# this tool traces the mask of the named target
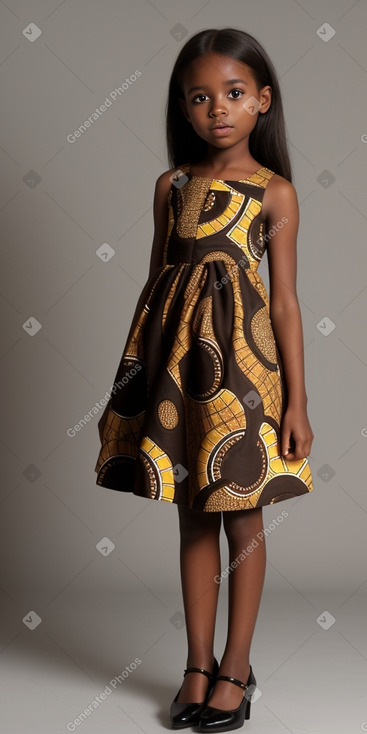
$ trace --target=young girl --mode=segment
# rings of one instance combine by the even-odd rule
[[[312,477],[307,457],[314,437],[308,419],[304,375],[302,322],[296,291],[296,242],[299,219],[297,196],[292,184],[280,90],[275,70],[268,56],[256,39],[237,28],[207,29],[192,36],[180,51],[170,78],[166,130],[169,162],[173,167],[157,179],[154,200],[155,231],[148,279],[140,295],[110,397],[98,426],[101,447],[95,469],[100,486],[178,505],[181,577],[188,646],[184,681],[169,710],[173,729],[199,724],[199,730],[216,732],[239,728],[250,714],[251,698],[257,684],[248,658],[264,581],[266,560],[262,508],[313,491]],[[219,542],[222,515],[229,548],[229,614],[226,646],[219,665],[212,652],[221,568]],[[266,249],[269,263],[270,300],[257,269]]]

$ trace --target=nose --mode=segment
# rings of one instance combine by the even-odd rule
[[[219,99],[214,99],[212,103],[210,111],[210,115],[215,117],[221,115],[225,115],[227,114],[227,110],[225,105],[224,102]]]

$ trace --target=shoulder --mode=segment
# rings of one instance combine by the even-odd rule
[[[162,217],[163,221],[166,222],[167,212],[171,203],[173,175],[180,169],[176,167],[163,172],[156,180],[153,201],[154,218],[157,220]]]
[[[169,169],[164,172],[157,178],[156,183],[156,190],[164,194],[164,193],[168,194],[172,184],[172,178],[175,173],[180,170],[180,166]]]
[[[172,182],[172,177],[177,169],[173,168],[166,171],[159,176],[156,180],[154,194],[154,210],[157,211],[162,210],[166,212],[168,205],[169,207],[170,202]]]
[[[272,221],[277,220],[288,213],[298,210],[298,200],[296,190],[292,183],[280,175],[274,173],[267,185],[263,199],[263,212],[268,221]]]

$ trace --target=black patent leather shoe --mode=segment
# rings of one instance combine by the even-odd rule
[[[233,683],[243,689],[243,700],[238,708],[231,710],[225,710],[210,706],[209,704],[204,707],[200,716],[199,727],[199,732],[220,732],[227,731],[239,728],[243,725],[244,721],[250,718],[251,699],[256,687],[256,680],[250,664],[250,673],[246,684],[236,678],[224,675],[217,675],[216,680],[225,680]]]
[[[177,702],[182,685],[170,706],[170,716],[172,728],[179,729],[198,724],[201,712],[205,706],[211,692],[214,686],[215,680],[219,669],[219,665],[215,657],[214,659],[214,664],[212,673],[204,669],[195,667],[189,667],[184,670],[184,677],[187,673],[194,672],[198,672],[207,676],[209,680],[208,689],[204,701],[200,703],[192,702],[193,703]]]

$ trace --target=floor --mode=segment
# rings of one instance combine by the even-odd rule
[[[161,589],[157,593],[113,594],[94,590],[70,594],[62,606],[59,599],[44,604],[42,592],[37,599],[33,592],[31,606],[25,602],[16,616],[12,600],[5,598],[2,628],[0,689],[2,729],[7,734],[55,734],[76,731],[86,734],[154,734],[170,728],[169,705],[181,684],[186,660],[186,639],[181,598],[169,590]],[[367,731],[367,662],[366,597],[358,592],[345,602],[341,596],[277,594],[264,591],[251,651],[251,661],[258,685],[249,720],[241,730],[261,734],[346,734]],[[226,636],[226,591],[220,594],[217,619],[215,654],[220,660]]]

